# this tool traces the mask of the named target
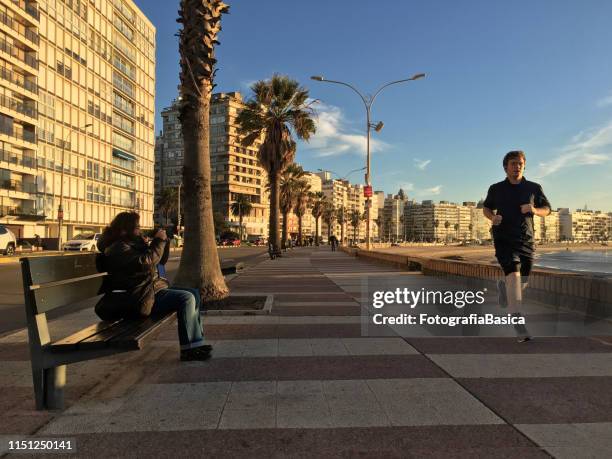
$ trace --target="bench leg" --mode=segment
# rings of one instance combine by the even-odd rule
[[[44,370],[44,382],[45,404],[47,409],[63,409],[64,405],[64,388],[66,380],[66,365],[61,365],[56,367],[47,369]]]
[[[44,380],[44,369],[37,369],[32,367],[33,384],[35,395],[36,410],[44,410],[45,408]]]

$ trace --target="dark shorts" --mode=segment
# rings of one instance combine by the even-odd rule
[[[534,250],[532,244],[527,244],[519,242],[495,241],[495,255],[505,275],[508,275],[515,272],[520,272],[522,277],[528,277],[531,271],[533,264]]]

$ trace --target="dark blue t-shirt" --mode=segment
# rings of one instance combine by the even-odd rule
[[[493,237],[496,242],[510,242],[533,243],[534,237],[533,213],[521,214],[521,205],[531,203],[535,208],[551,207],[540,185],[523,178],[521,182],[514,186],[507,178],[503,181],[491,185],[483,205],[492,210],[497,210],[497,214],[502,216],[502,224],[493,226]]]

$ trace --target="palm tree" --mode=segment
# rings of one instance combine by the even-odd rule
[[[340,207],[336,209],[336,218],[340,226],[341,235],[340,242],[341,245],[344,244],[345,229],[346,217],[346,212],[343,204]]]
[[[470,239],[474,239],[473,234],[473,225],[471,222],[468,226],[469,231]]]
[[[438,240],[438,229],[440,222],[437,218],[433,223],[434,229],[434,242],[437,242]]]
[[[298,219],[298,245],[303,245],[303,217],[307,211],[309,200],[309,195],[311,186],[308,181],[302,178],[296,182],[295,187],[295,195],[296,203],[294,208],[294,212]]]
[[[455,235],[458,240],[460,238],[459,233],[459,229],[460,225],[457,223],[454,224]]]
[[[320,191],[315,192],[311,192],[309,195],[310,200],[311,212],[315,220],[315,242],[318,247],[319,245],[319,219],[322,215],[324,210],[324,203],[327,202],[325,195]]]
[[[296,203],[295,189],[297,180],[304,176],[305,172],[301,166],[295,163],[291,163],[282,173],[280,179],[280,210],[283,217],[282,234],[281,247],[286,248],[288,237],[288,215],[294,207]]]
[[[323,204],[323,208],[322,219],[327,226],[327,233],[328,243],[332,233],[332,228],[335,223],[337,217],[336,212],[331,201],[325,200]]]
[[[356,209],[351,212],[350,218],[351,224],[353,227],[353,244],[356,244],[356,239],[358,228],[360,224],[360,222],[364,219],[364,215],[363,215]]]
[[[230,208],[231,213],[239,218],[239,228],[240,240],[243,240],[243,217],[250,215],[253,207],[249,197],[244,194],[237,194],[235,199]]]
[[[378,215],[376,219],[374,221],[377,226],[377,230],[379,241],[380,242],[382,242],[381,228],[383,223],[383,219],[381,215]]]
[[[165,222],[166,226],[169,222],[169,214],[174,214],[177,210],[177,201],[178,203],[177,194],[177,188],[173,187],[167,187],[162,190],[161,194],[158,198],[157,206],[159,211],[164,215]]]
[[[445,221],[444,225],[446,232],[446,241],[448,242],[449,237],[448,233],[448,229],[450,226],[451,225],[449,221]]]
[[[181,0],[177,20],[183,26],[179,31],[180,77],[179,119],[181,123],[184,149],[183,182],[185,193],[184,211],[185,215],[185,244],[175,282],[177,286],[199,288],[203,302],[228,297],[229,291],[221,271],[216,244],[213,216],[209,143],[209,119],[211,94],[214,87],[215,63],[214,50],[221,27],[221,16],[229,11],[229,7],[220,0]]]
[[[258,140],[263,139],[258,152],[258,157],[262,167],[266,170],[270,184],[270,239],[273,249],[276,253],[280,252],[279,212],[280,208],[280,174],[295,159],[296,143],[293,136],[307,141],[316,129],[313,119],[314,111],[311,107],[313,102],[308,100],[308,91],[296,81],[282,75],[274,74],[270,80],[256,82],[251,88],[254,97],[246,102],[245,107],[238,115],[237,122],[242,145],[249,146]]]

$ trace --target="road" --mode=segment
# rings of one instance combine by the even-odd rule
[[[26,326],[20,265],[16,263],[0,264],[0,335]],[[247,268],[265,259],[267,255],[265,247],[239,247],[237,248],[223,248],[218,250],[221,261],[232,260],[236,262],[244,262]],[[166,266],[168,277],[172,279],[178,267],[181,251],[172,253]],[[48,314],[49,319],[79,309],[72,306]]]

